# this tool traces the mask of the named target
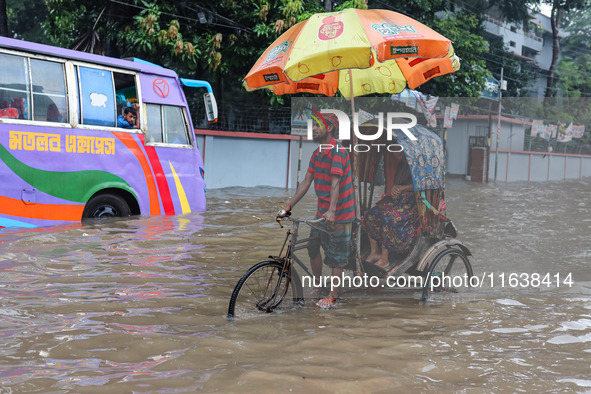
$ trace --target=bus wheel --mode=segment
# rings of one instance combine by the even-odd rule
[[[83,212],[82,219],[103,219],[115,217],[126,217],[131,215],[131,211],[129,206],[125,200],[119,196],[106,193],[93,196],[87,203]]]

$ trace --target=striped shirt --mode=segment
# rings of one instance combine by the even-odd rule
[[[320,147],[314,152],[310,160],[308,172],[314,174],[314,189],[318,197],[317,212],[318,218],[328,211],[330,203],[331,175],[336,175],[340,177],[340,182],[339,193],[335,216],[335,223],[343,223],[352,222],[355,217],[355,204],[352,173],[348,153],[332,138],[329,144],[334,147],[331,149],[324,149],[320,152]]]

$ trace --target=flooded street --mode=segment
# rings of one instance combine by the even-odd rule
[[[306,307],[229,322],[225,316],[234,284],[251,265],[279,252],[286,231],[275,224],[274,213],[289,200],[289,190],[269,188],[237,188],[208,191],[208,213],[169,217],[148,217],[90,226],[77,225],[0,233],[0,393],[125,392],[272,392],[467,391],[477,392],[590,391],[591,383],[591,180],[578,181],[476,185],[459,179],[448,179],[446,194],[449,215],[459,229],[458,238],[473,251],[475,275],[491,279],[481,287],[449,299],[422,302],[416,292],[384,293],[345,297],[333,310],[320,310],[307,301]],[[549,283],[511,286],[509,274],[548,275]],[[312,217],[316,199],[310,194],[294,209],[295,216]]]

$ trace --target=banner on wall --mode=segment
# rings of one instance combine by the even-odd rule
[[[548,140],[551,138],[556,138],[557,130],[558,125],[546,125],[546,128],[545,133],[543,137]]]
[[[585,126],[583,125],[573,125],[572,128],[571,132],[572,138],[581,138],[583,135],[585,130]]]
[[[453,103],[452,103],[450,108],[450,116],[452,120],[458,119],[457,118],[457,117],[459,110],[459,104]]]
[[[444,128],[451,128],[453,123],[453,121],[451,117],[451,107],[447,107],[445,108],[444,123]]]
[[[532,122],[531,135],[533,137],[539,136],[542,138],[545,132],[545,127],[542,120],[533,120]]]

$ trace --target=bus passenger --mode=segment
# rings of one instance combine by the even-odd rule
[[[48,106],[46,120],[49,122],[61,122],[63,121],[63,117],[60,113],[59,109],[55,103],[52,103]]]
[[[121,128],[130,129],[139,128],[139,117],[137,111],[139,108],[139,104],[135,103],[132,107],[125,107],[123,115],[119,115],[117,118],[117,127]]]

